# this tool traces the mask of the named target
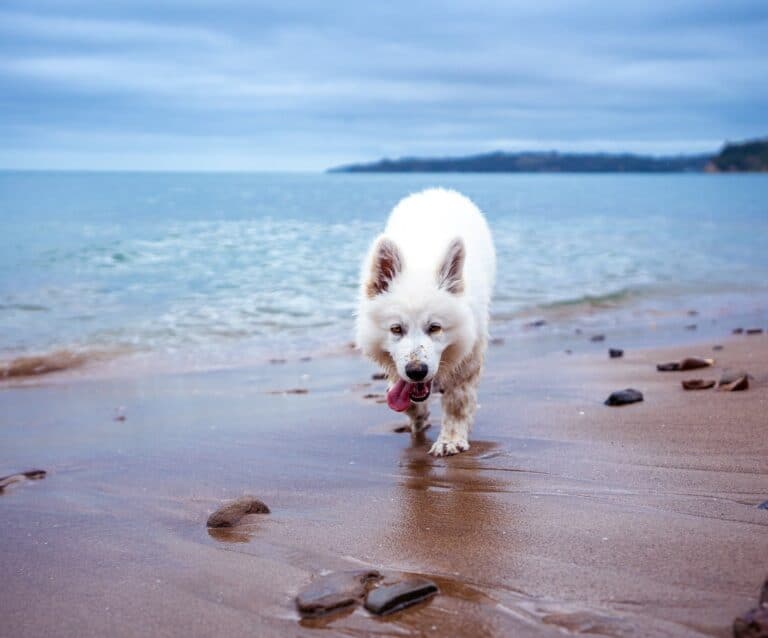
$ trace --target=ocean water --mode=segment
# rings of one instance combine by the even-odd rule
[[[359,264],[371,239],[382,229],[390,208],[403,196],[428,186],[454,187],[472,198],[486,214],[495,237],[499,268],[493,311],[494,332],[509,333],[531,318],[545,317],[555,328],[564,317],[635,316],[693,303],[724,307],[740,304],[760,306],[768,297],[768,175],[497,175],[189,174],[1,172],[0,177],[0,361],[63,350],[92,353],[107,352],[192,353],[225,358],[340,348],[351,339]]]

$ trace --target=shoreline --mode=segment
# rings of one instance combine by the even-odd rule
[[[377,402],[386,382],[371,380],[372,367],[354,355],[206,371],[66,381],[3,389],[0,440],[2,475],[40,466],[49,476],[1,494],[0,588],[5,604],[0,633],[11,635],[132,635],[146,633],[312,635],[321,627],[354,636],[379,631],[414,634],[554,636],[582,632],[621,636],[728,636],[733,617],[751,607],[768,569],[768,512],[755,506],[768,498],[768,445],[764,433],[768,401],[768,337],[764,334],[641,350],[627,347],[622,359],[607,358],[608,345],[574,336],[584,351],[519,349],[513,340],[490,348],[470,452],[438,461],[425,454],[438,429],[434,425],[421,440],[392,431],[403,419]],[[300,621],[292,600],[300,588],[325,571],[363,567],[405,572],[435,579],[442,593],[427,604],[379,620],[360,610],[315,621]],[[207,531],[204,520],[222,501],[251,493],[268,503],[272,513],[221,535]],[[754,377],[753,387],[741,393],[682,391],[680,378],[717,376],[723,367],[745,367]],[[656,373],[655,363],[688,355],[711,356],[713,343],[722,343],[716,369],[681,373]],[[631,386],[644,392],[645,402],[616,409],[601,405],[609,392]],[[115,420],[116,407],[125,405],[124,420]],[[307,394],[282,393],[301,386]]]
[[[736,328],[760,328],[768,331],[768,297],[734,290],[713,296],[703,293],[684,295],[638,297],[628,292],[594,300],[589,298],[573,303],[559,303],[522,310],[509,317],[491,317],[491,341],[513,341],[525,356],[539,356],[567,349],[578,351],[597,351],[594,346],[585,342],[594,336],[603,334],[616,347],[653,347],[689,343],[723,337]],[[351,322],[345,333],[310,343],[298,335],[287,341],[284,336],[271,347],[272,339],[254,337],[248,340],[197,345],[183,350],[131,349],[118,344],[111,346],[59,346],[0,359],[0,393],[4,388],[38,384],[158,375],[210,372],[235,369],[246,369],[268,363],[275,365],[291,362],[343,357],[354,353],[354,346],[344,335],[353,333]]]

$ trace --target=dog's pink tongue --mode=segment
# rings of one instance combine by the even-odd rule
[[[393,410],[400,412],[404,411],[410,406],[410,384],[400,379],[395,385],[390,388],[387,394],[387,402],[389,407]]]

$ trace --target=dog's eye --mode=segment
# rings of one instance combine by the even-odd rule
[[[400,335],[403,333],[403,329],[401,325],[399,324],[393,324],[390,328],[391,333],[395,335]]]
[[[429,335],[430,334],[435,334],[439,333],[442,329],[441,325],[437,323],[431,323],[428,327],[427,331]]]

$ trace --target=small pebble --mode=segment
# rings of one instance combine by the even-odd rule
[[[11,485],[28,480],[40,480],[46,477],[47,472],[43,470],[35,469],[15,474],[2,477],[0,477],[0,493],[3,493],[6,488]]]
[[[296,606],[303,617],[315,617],[324,615],[348,608],[361,602],[370,585],[381,578],[381,574],[375,570],[359,570],[351,571],[337,572],[318,577],[296,596]]]
[[[682,387],[686,390],[703,390],[713,388],[717,382],[714,380],[692,379],[690,380],[685,380],[681,381]]]
[[[717,389],[725,391],[743,391],[749,389],[749,374],[743,371],[728,371],[723,374],[717,384]]]
[[[524,325],[525,328],[536,328],[545,326],[548,323],[544,320],[540,319],[541,320],[536,320],[529,322],[525,324]]]
[[[716,351],[720,351],[724,349],[723,345],[717,344],[713,346],[713,350]]]
[[[743,334],[744,330],[743,328],[736,328],[732,330],[732,334],[736,335],[739,334]]]
[[[593,342],[601,342],[605,340],[605,335],[603,334],[597,334],[593,336],[589,339]]]
[[[504,345],[505,341],[502,337],[491,338],[490,343],[491,345],[498,346]]]
[[[762,328],[752,328],[746,330],[746,334],[749,335],[753,335],[760,334],[764,333]]]
[[[690,325],[686,325],[685,328],[687,330],[696,330],[697,328],[697,324],[688,324]]]
[[[282,358],[271,358],[269,361],[270,364],[282,364],[286,363],[286,359]]]
[[[708,359],[696,357],[688,357],[679,361],[660,364],[657,365],[657,371],[681,371],[698,369],[712,366],[716,362],[712,359]]]
[[[643,394],[635,389],[628,388],[624,390],[613,392],[604,403],[605,405],[612,406],[620,406],[643,401]]]
[[[609,357],[612,358],[619,358],[623,357],[624,353],[623,349],[618,349],[612,348],[610,349],[609,350]]]
[[[413,578],[391,585],[381,586],[368,593],[364,606],[371,612],[378,615],[384,615],[391,614],[426,600],[437,594],[439,590],[436,584],[429,580],[421,578]]]
[[[386,373],[382,372],[378,372],[371,375],[372,380],[385,380],[388,378],[387,377]]]
[[[233,527],[245,516],[251,514],[267,514],[271,512],[266,504],[252,496],[243,496],[230,503],[223,506],[218,509],[210,515],[207,521],[207,526],[216,528],[227,527]]]

